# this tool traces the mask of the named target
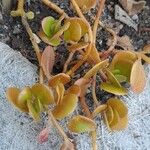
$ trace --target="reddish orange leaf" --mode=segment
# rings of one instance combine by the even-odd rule
[[[47,77],[48,78],[49,78],[53,68],[55,60],[55,53],[52,47],[51,46],[47,46],[43,52],[42,54],[41,61],[41,65],[45,74]]]
[[[146,84],[146,78],[144,68],[141,62],[141,59],[138,59],[138,61],[137,59],[133,65],[131,72],[130,81],[132,91],[136,93],[141,93],[143,91]]]

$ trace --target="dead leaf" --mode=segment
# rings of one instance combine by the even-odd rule
[[[41,61],[41,65],[45,74],[47,77],[48,78],[49,78],[53,68],[55,60],[55,53],[52,47],[51,46],[47,46],[43,52],[42,54]]]
[[[146,77],[145,73],[144,68],[141,62],[141,59],[137,59],[139,60],[136,60],[132,67],[130,79],[131,88],[133,92],[137,93],[141,93],[143,91],[146,84]]]
[[[133,43],[132,45],[132,40],[130,40],[130,38],[126,35],[125,35],[121,37],[118,36],[117,39],[117,45],[121,47],[125,50],[134,50]]]
[[[129,14],[130,15],[134,15],[140,13],[143,9],[146,3],[147,2],[143,0],[136,2],[138,1],[132,0],[119,0],[119,1],[123,7]]]

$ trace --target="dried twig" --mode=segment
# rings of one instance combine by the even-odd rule
[[[55,4],[49,0],[42,0],[42,2],[50,8],[52,9],[61,15],[65,15],[66,18],[68,18],[68,15],[63,11],[65,10],[63,10]]]
[[[95,44],[96,40],[96,35],[99,22],[99,19],[101,15],[105,4],[105,0],[99,0],[99,5],[97,14],[95,20],[93,28],[93,41]]]
[[[64,65],[63,70],[64,74],[67,70],[67,68],[69,64],[73,57],[74,53],[75,52],[71,52],[71,54],[70,52],[67,60]]]

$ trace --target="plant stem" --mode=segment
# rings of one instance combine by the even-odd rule
[[[67,70],[67,68],[69,64],[72,59],[75,52],[70,52],[66,62],[65,63],[63,69],[64,74]]]
[[[86,52],[83,58],[81,59],[83,60],[81,60],[68,71],[67,74],[71,76],[81,65],[85,62],[89,55],[90,54],[92,45],[90,43],[89,45],[86,49]]]
[[[25,15],[23,15],[22,18],[22,22],[27,32],[30,37],[30,40],[36,53],[38,60],[38,61],[40,65],[41,55],[40,50],[38,44],[37,44],[32,31],[27,21],[27,19]]]
[[[64,139],[65,140],[69,140],[66,134],[56,120],[53,115],[51,111],[51,110],[48,111],[49,121],[51,120],[55,128],[57,128],[60,134]]]
[[[99,19],[101,15],[105,4],[105,0],[99,0],[99,5],[98,10],[94,24],[93,29],[93,41],[95,44],[96,40],[96,35],[99,22]]]
[[[99,105],[99,101],[97,100],[96,91],[96,76],[95,74],[93,78],[92,89],[92,95],[94,102],[96,105],[97,107]]]
[[[65,10],[63,10],[55,4],[49,0],[42,0],[42,2],[50,8],[57,12],[57,13],[61,15],[65,15],[66,18],[68,18],[68,15],[63,11]]]

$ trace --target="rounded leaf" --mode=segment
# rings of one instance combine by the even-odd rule
[[[89,27],[85,20],[81,19],[83,18],[75,17],[70,18],[66,19],[66,22],[70,22],[71,24],[78,23],[80,25],[81,29],[81,36],[84,36],[87,32],[88,34]]]
[[[107,102],[107,105],[111,107],[113,108],[111,109],[115,109],[118,113],[120,118],[124,118],[128,113],[128,110],[126,105],[119,99],[114,98],[110,98]]]
[[[18,103],[20,106],[24,106],[25,109],[28,113],[27,100],[31,100],[32,98],[32,93],[30,87],[26,87],[22,90],[21,91],[18,96]]]
[[[15,106],[21,111],[26,112],[28,112],[28,109],[26,105],[25,104],[24,102],[23,105],[18,103],[18,98],[20,91],[19,89],[14,87],[11,87],[7,89],[6,94],[7,99]]]
[[[67,89],[65,93],[66,94],[71,93],[72,94],[79,95],[81,91],[80,87],[77,85],[73,85]]]
[[[29,111],[30,116],[36,121],[39,121],[40,119],[41,108],[41,104],[39,100],[37,99],[33,99],[31,100],[27,100],[27,104]]]
[[[109,67],[110,71],[112,72],[116,70],[117,70],[121,73],[118,73],[124,76],[127,77],[127,81],[129,82],[130,80],[130,76],[133,63],[135,62],[137,58],[136,54],[133,53],[129,51],[120,51],[122,52],[118,52],[114,57]]]
[[[70,80],[70,76],[64,73],[59,73],[61,74],[58,74],[54,76],[51,78],[50,78],[49,82],[49,86],[54,87],[56,86],[60,83],[65,84],[69,82]]]
[[[56,104],[61,103],[62,100],[64,95],[65,89],[63,84],[61,83],[60,83],[56,86],[55,90],[56,88],[57,97],[55,101],[56,101]]]
[[[146,53],[150,53],[150,44],[149,44],[145,46],[144,45],[143,52]]]
[[[116,74],[115,77],[120,83],[125,82],[127,81],[127,77],[124,76],[119,74]]]
[[[118,112],[114,109],[113,108],[113,112],[114,116],[112,121],[109,125],[110,129],[113,130],[114,130],[114,127],[119,123],[120,119]]]
[[[49,46],[47,46],[44,50],[41,57],[41,65],[44,72],[47,77],[49,77],[52,71],[54,65],[55,59],[55,53],[53,47]]]
[[[114,116],[114,114],[113,110],[111,106],[108,106],[105,112],[104,112],[106,115],[106,117],[109,125],[113,120]]]
[[[38,34],[38,35],[41,39],[42,41],[50,45],[54,46],[58,46],[60,44],[61,40],[60,38],[52,40],[48,37],[46,35],[43,31],[39,31]]]
[[[86,117],[79,115],[74,117],[69,121],[68,128],[71,132],[79,133],[88,132],[94,131],[96,128],[96,123],[92,120]]]
[[[141,59],[138,59],[138,61],[137,59],[133,65],[131,72],[130,82],[132,91],[136,93],[140,93],[144,90],[146,83],[146,77],[145,73],[144,68],[141,62]]]
[[[54,18],[50,16],[46,17],[42,20],[42,28],[45,34],[49,37],[51,37],[53,34],[54,29],[53,31],[54,28],[54,25],[56,22]]]
[[[81,38],[81,28],[79,23],[75,22],[73,23],[71,23],[69,27],[69,29],[64,32],[64,37],[65,41],[71,41],[78,42]]]
[[[114,73],[111,73],[107,68],[105,69],[108,80],[112,85],[116,86],[121,87],[120,83],[119,82],[113,74]]]
[[[58,119],[62,119],[64,118],[73,112],[77,106],[78,100],[78,99],[77,95],[73,94],[66,94],[63,98],[61,103],[60,103],[56,106],[52,112],[55,118]]]
[[[34,19],[35,15],[33,11],[30,11],[26,13],[26,17],[30,20]]]
[[[54,98],[52,90],[47,86],[43,84],[37,83],[31,87],[31,89],[32,93],[35,98],[35,99],[40,100],[41,104],[46,105],[48,105],[54,103]]]
[[[90,64],[94,64],[92,63],[97,64],[101,61],[99,54],[99,53],[95,45],[93,43],[91,50],[90,54],[92,54],[88,56],[88,59],[87,59]]]
[[[119,122],[116,124],[112,126],[111,124],[110,128],[113,130],[119,131],[122,130],[126,128],[128,124],[128,118],[126,115],[124,118],[120,118]]]

